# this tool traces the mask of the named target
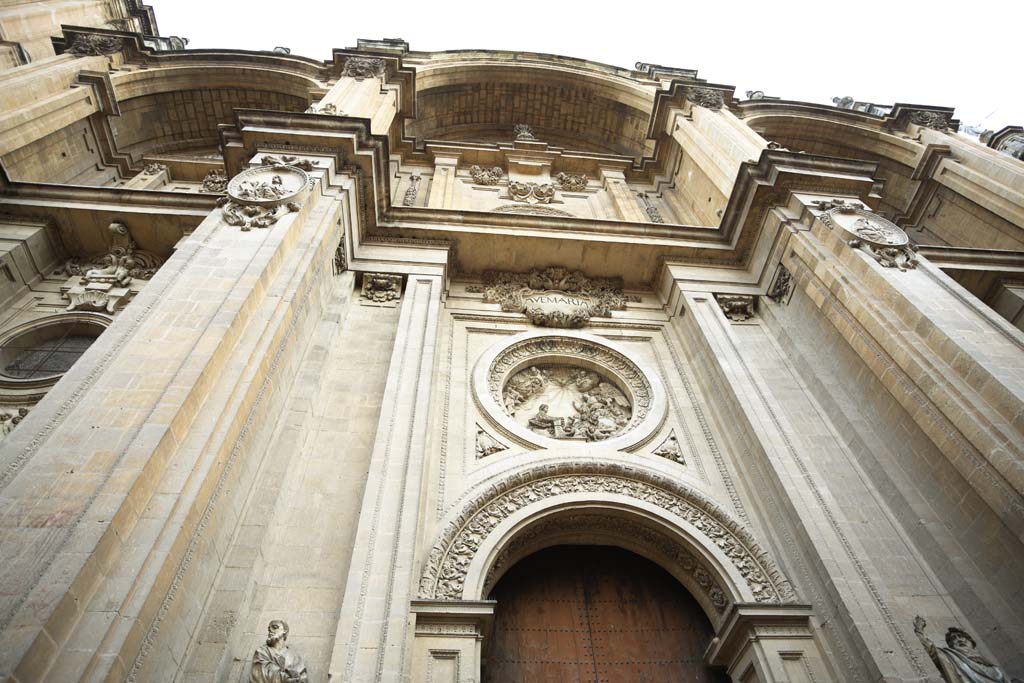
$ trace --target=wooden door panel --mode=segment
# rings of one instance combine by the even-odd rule
[[[491,596],[498,601],[493,633],[485,643],[484,683],[720,683],[728,678],[703,666],[702,655],[713,634],[710,624],[692,596],[659,566],[631,553],[611,547],[566,546],[547,549],[522,560],[501,579]]]

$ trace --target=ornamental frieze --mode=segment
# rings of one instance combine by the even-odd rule
[[[503,311],[524,313],[534,325],[544,327],[577,328],[585,326],[592,317],[609,317],[612,310],[625,310],[626,302],[620,278],[589,278],[581,272],[558,267],[551,267],[543,269],[535,269],[528,273],[516,273],[501,271],[485,271],[485,300],[500,304]]]
[[[726,516],[716,504],[694,491],[660,476],[647,473],[625,465],[574,465],[570,463],[551,466],[521,474],[492,486],[469,503],[460,515],[448,523],[428,556],[420,582],[419,595],[421,599],[463,600],[479,598],[474,595],[465,595],[466,581],[469,569],[477,554],[488,542],[488,538],[502,522],[529,507],[544,508],[544,500],[570,494],[610,494],[628,497],[651,505],[686,521],[700,535],[702,543],[718,548],[743,578],[754,600],[763,603],[783,603],[796,601],[794,591],[766,553],[744,528]]]

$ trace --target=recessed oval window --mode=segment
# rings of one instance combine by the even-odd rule
[[[102,332],[104,327],[94,323],[77,321],[73,322],[50,324],[27,331],[5,342],[0,350],[0,374],[7,378],[17,380],[37,380],[55,377],[64,374],[75,363]]]

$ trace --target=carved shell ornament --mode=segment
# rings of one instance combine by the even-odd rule
[[[522,445],[538,447],[585,447],[592,444],[615,449],[631,449],[648,440],[664,421],[667,406],[664,390],[656,376],[625,351],[594,335],[567,331],[560,334],[528,332],[501,341],[482,355],[474,371],[473,387],[477,403],[497,429]]]

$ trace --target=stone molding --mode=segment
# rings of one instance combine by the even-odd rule
[[[472,388],[475,401],[482,412],[499,431],[524,446],[538,448],[587,449],[594,445],[585,441],[561,440],[532,431],[515,420],[505,410],[502,394],[507,379],[524,367],[544,363],[574,365],[595,370],[613,380],[628,398],[632,407],[631,419],[619,434],[600,442],[602,447],[613,450],[633,450],[648,442],[664,422],[667,411],[667,396],[657,373],[632,357],[628,352],[597,336],[574,331],[564,331],[554,334],[539,331],[524,333],[499,340],[479,358],[473,371]]]
[[[629,465],[568,460],[514,473],[485,487],[467,501],[442,529],[426,558],[420,582],[419,598],[461,600],[470,591],[485,590],[487,579],[468,581],[471,568],[478,554],[485,560],[498,557],[502,549],[498,526],[507,521],[511,524],[521,517],[535,519],[544,512],[571,502],[574,510],[589,501],[606,506],[612,504],[610,497],[623,497],[637,504],[651,505],[661,518],[659,522],[670,522],[670,517],[681,520],[699,548],[698,552],[722,559],[731,569],[716,568],[716,581],[740,600],[777,604],[794,602],[796,598],[792,586],[749,532],[710,499],[679,481]],[[478,561],[473,569],[486,575]],[[681,534],[676,542],[687,543]]]

